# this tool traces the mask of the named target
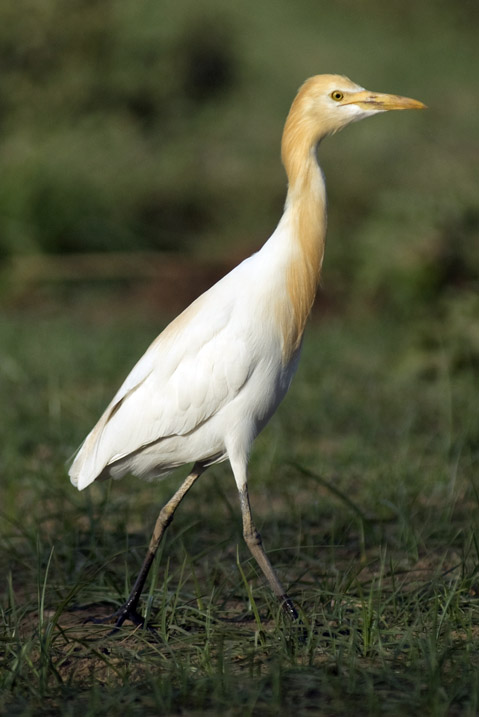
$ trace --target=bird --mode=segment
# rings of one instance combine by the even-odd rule
[[[160,542],[180,503],[204,471],[212,465],[228,460],[238,489],[244,540],[284,611],[294,621],[299,620],[298,612],[275,572],[253,520],[248,489],[248,461],[253,442],[270,419],[287,392],[298,365],[306,323],[317,293],[324,253],[327,218],[325,180],[317,157],[321,141],[349,124],[389,110],[425,109],[423,102],[399,95],[371,92],[342,75],[322,74],[308,78],[299,88],[286,119],[281,142],[281,156],[288,182],[284,211],[274,232],[258,251],[246,259],[195,300],[162,331],[133,368],[77,452],[69,469],[70,481],[81,491],[98,479],[119,478],[127,474],[149,479],[164,476],[180,466],[193,465],[180,487],[160,510],[143,564],[127,600],[109,619],[115,619],[115,631],[127,620],[144,626],[139,609],[140,597]]]

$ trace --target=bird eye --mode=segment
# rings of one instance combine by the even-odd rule
[[[337,90],[336,90],[331,93],[331,98],[336,101],[340,101],[343,99],[344,95],[341,91]]]

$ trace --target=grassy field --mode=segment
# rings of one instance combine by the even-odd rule
[[[318,715],[479,715],[479,337],[477,156],[477,76],[479,13],[477,3],[418,0],[319,3],[313,0],[224,3],[76,0],[66,13],[62,0],[0,4],[0,392],[0,573],[2,577],[0,648],[0,714],[13,715]],[[300,371],[285,403],[256,443],[251,462],[250,491],[255,518],[272,561],[301,613],[307,638],[285,620],[244,545],[236,488],[227,464],[210,469],[193,488],[168,531],[141,605],[158,638],[127,624],[115,635],[86,619],[110,614],[126,597],[139,568],[160,506],[173,494],[185,471],[154,484],[129,479],[76,492],[67,479],[67,462],[131,366],[166,322],[161,309],[200,286],[186,268],[229,264],[260,246],[275,226],[283,206],[286,180],[278,160],[282,125],[296,89],[307,75],[339,71],[372,89],[413,96],[429,105],[428,113],[396,113],[351,128],[321,145],[320,159],[327,178],[330,211],[322,312],[309,325]],[[170,289],[144,269],[152,252],[170,278]],[[176,275],[165,264],[181,256]],[[130,252],[143,251],[136,264]]]
[[[476,77],[479,18],[477,3],[418,0],[317,3],[311,0],[222,3],[76,0],[66,14],[62,0],[0,4],[0,397],[0,570],[2,577],[0,652],[0,713],[11,715],[213,714],[248,715],[475,715],[479,713],[479,416],[477,405],[479,350],[477,147]],[[301,368],[285,404],[256,443],[251,462],[250,491],[255,518],[272,561],[301,613],[307,638],[285,620],[244,545],[236,488],[227,464],[210,469],[195,486],[170,526],[141,605],[157,637],[126,624],[116,635],[86,619],[110,614],[127,596],[143,557],[158,510],[177,488],[185,470],[157,484],[128,479],[78,492],[67,481],[67,462],[130,367],[162,327],[158,306],[172,307],[152,284],[135,293],[115,290],[114,252],[169,252],[194,266],[228,263],[260,246],[277,222],[284,201],[285,179],[279,160],[280,131],[297,86],[317,72],[341,72],[372,89],[414,96],[428,104],[428,113],[403,113],[358,125],[320,147],[330,206],[322,317],[309,325]],[[80,271],[79,252],[98,253],[91,275]],[[151,255],[144,253],[125,281],[141,282],[137,267]],[[67,287],[74,267],[78,292]],[[91,283],[109,275],[111,286]]]
[[[130,479],[77,492],[67,480],[65,463],[126,372],[161,327],[153,311],[137,305],[115,311],[113,297],[96,294],[83,304],[66,295],[54,309],[3,311],[0,322],[1,440],[1,573],[5,579],[1,608],[0,713],[12,715],[194,714],[441,715],[477,715],[479,706],[479,423],[477,407],[478,353],[471,342],[478,325],[467,321],[466,304],[456,311],[468,328],[462,332],[428,316],[392,321],[385,316],[332,315],[310,324],[299,374],[282,408],[254,446],[250,481],[253,509],[269,555],[301,611],[307,634],[305,643],[284,619],[242,542],[239,508],[232,476],[226,465],[210,469],[192,490],[170,528],[141,605],[158,634],[157,640],[128,624],[110,638],[106,627],[84,622],[88,616],[107,615],[124,599],[139,568],[157,512],[179,483],[180,473],[154,485]]]

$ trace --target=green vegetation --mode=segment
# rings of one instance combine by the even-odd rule
[[[299,83],[317,72],[343,72],[368,87],[417,97],[431,106],[428,114],[410,113],[374,119],[324,143],[320,154],[329,185],[331,233],[335,236],[328,249],[327,287],[339,295],[400,305],[419,298],[433,301],[444,287],[467,283],[479,272],[477,181],[477,115],[474,90],[479,56],[477,40],[479,13],[475,1],[418,0],[317,3],[310,0],[229,3],[143,0],[70,0],[67,13],[63,0],[25,0],[0,7],[0,99],[0,257],[31,253],[166,249],[210,257],[238,256],[256,249],[275,227],[284,200],[285,180],[279,161],[279,142],[284,119]]]
[[[477,133],[478,4],[472,0],[406,0],[320,3],[312,0],[227,3],[186,0],[27,0],[0,4],[0,443],[0,569],[5,585],[0,604],[0,713],[11,715],[195,714],[266,715],[475,715],[479,713],[479,292]],[[284,619],[243,544],[236,489],[227,465],[210,469],[188,495],[168,533],[141,604],[159,639],[127,625],[111,638],[106,627],[84,622],[90,616],[109,615],[128,593],[142,559],[158,509],[173,492],[184,471],[156,484],[129,479],[77,492],[66,479],[66,463],[130,367],[161,328],[160,319],[214,277],[218,267],[257,249],[272,231],[280,215],[286,187],[278,157],[282,124],[298,84],[317,72],[342,72],[369,88],[412,96],[429,104],[428,113],[398,113],[355,125],[319,148],[329,192],[330,218],[320,319],[309,325],[301,368],[285,404],[256,443],[251,463],[251,497],[256,520],[271,558],[302,612],[307,635],[305,642]],[[172,267],[181,255],[169,283],[155,279],[155,261]]]
[[[0,672],[0,711],[10,714],[163,714],[225,711],[229,714],[381,714],[476,715],[479,708],[479,426],[477,404],[478,355],[439,322],[391,322],[386,318],[332,318],[310,326],[299,375],[285,404],[256,444],[251,465],[251,493],[256,517],[269,553],[302,612],[308,633],[304,645],[283,618],[242,542],[236,489],[227,465],[210,469],[190,493],[170,528],[143,602],[150,623],[158,627],[158,641],[128,625],[108,639],[106,627],[83,623],[86,617],[110,614],[127,593],[140,564],[158,509],[178,484],[180,474],[154,484],[128,479],[78,493],[68,484],[64,464],[132,362],[158,330],[157,319],[134,305],[107,318],[103,311],[113,300],[96,298],[94,305],[70,305],[64,313],[4,314],[1,322],[2,456],[1,572],[8,580],[2,604],[2,642]]]

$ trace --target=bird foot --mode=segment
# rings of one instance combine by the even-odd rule
[[[281,604],[282,609],[291,620],[295,621],[299,621],[299,616],[294,604],[290,598],[286,595],[282,595],[280,598]]]
[[[107,624],[114,621],[114,626],[109,635],[114,635],[127,619],[132,622],[137,626],[145,628],[145,621],[143,617],[136,611],[135,606],[131,605],[127,602],[114,613],[103,618],[88,617],[85,621],[85,623],[90,622],[97,624]],[[156,631],[150,625],[146,625],[146,629],[150,632],[156,635]]]
[[[281,606],[284,612],[292,622],[292,626],[296,632],[298,643],[302,645],[306,644],[308,636],[308,632],[295,607],[293,601],[286,595],[281,596]]]

